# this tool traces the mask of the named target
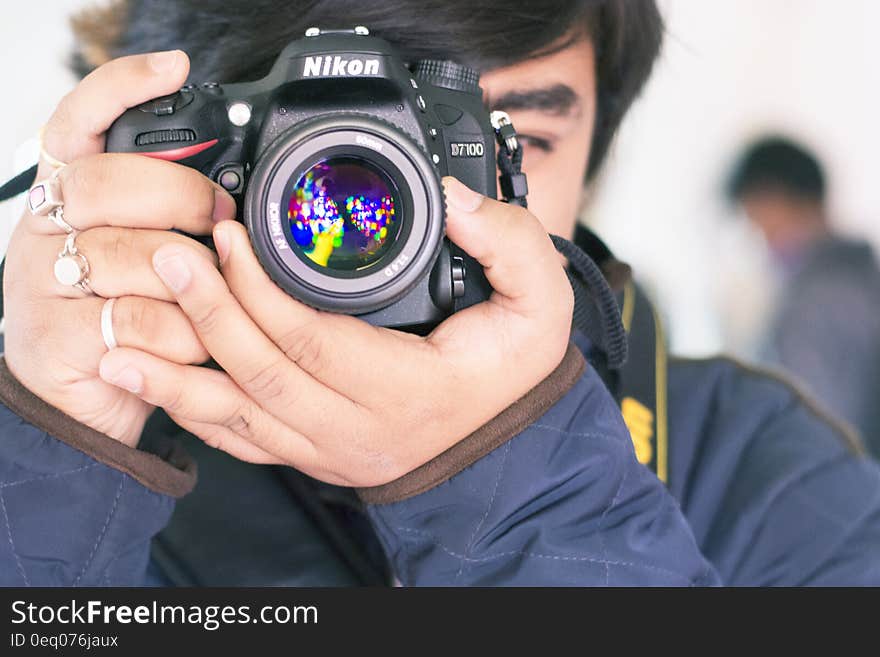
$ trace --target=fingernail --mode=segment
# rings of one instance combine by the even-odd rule
[[[171,51],[167,51],[151,53],[148,57],[148,63],[155,73],[160,74],[168,73],[174,69],[177,63],[180,53],[177,49]]]
[[[143,390],[143,376],[137,369],[130,365],[123,364],[120,370],[118,363],[115,368],[111,368],[102,361],[99,367],[99,375],[105,381],[111,384],[124,389],[134,394],[140,394]]]
[[[228,256],[230,248],[230,242],[228,233],[226,229],[222,227],[218,227],[214,230],[213,237],[214,245],[221,265],[224,264]]]
[[[184,260],[179,254],[175,253],[162,254],[164,250],[160,249],[153,255],[153,265],[156,272],[163,282],[175,293],[180,293],[186,288],[191,279],[191,272]]]
[[[457,180],[451,177],[445,177],[443,180],[447,201],[450,205],[459,210],[465,212],[474,212],[481,204],[484,197],[480,194],[472,190]]]
[[[236,204],[233,198],[226,191],[216,187],[214,191],[214,204],[212,218],[214,223],[235,218],[236,210]]]

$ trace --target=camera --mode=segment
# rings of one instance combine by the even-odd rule
[[[106,151],[137,153],[194,167],[234,196],[259,261],[274,282],[292,296],[315,308],[358,316],[377,326],[431,328],[454,312],[487,299],[492,291],[479,265],[445,237],[445,206],[440,177],[449,174],[487,197],[496,198],[495,129],[484,105],[477,72],[448,60],[420,60],[407,67],[390,44],[360,27],[349,30],[308,29],[304,37],[288,44],[264,79],[248,83],[187,85],[174,94],[149,101],[124,113],[107,132]]]

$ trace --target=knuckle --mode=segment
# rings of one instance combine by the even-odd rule
[[[63,96],[56,107],[47,126],[47,137],[50,134],[59,135],[67,132],[73,127],[73,108],[75,104],[75,96],[77,92],[76,88]]]
[[[66,205],[72,205],[75,211],[77,203],[82,203],[83,199],[87,199],[100,193],[101,190],[106,188],[111,176],[111,169],[104,158],[100,156],[90,156],[73,162],[63,169],[60,175]]]
[[[85,168],[88,164],[83,160],[78,160],[71,163],[66,167],[62,169],[59,175],[59,179],[61,183],[63,197],[65,202],[65,210],[69,213],[71,206],[76,204],[79,198],[82,194],[87,193],[88,177],[85,173]]]
[[[186,402],[185,387],[181,382],[177,382],[161,405],[167,413],[174,414],[179,414],[183,416],[187,416],[186,409]]]
[[[146,304],[141,298],[127,296],[118,298],[114,306],[114,330],[119,337],[126,336],[137,336],[142,339],[137,341],[149,340],[153,336],[155,325],[155,314],[148,311]]]
[[[285,333],[279,340],[277,344],[289,359],[304,370],[312,374],[317,374],[325,359],[323,344],[324,340],[308,323],[292,329]]]
[[[100,233],[102,254],[106,262],[110,263],[131,262],[135,247],[132,231],[124,229],[102,229]]]
[[[513,228],[517,228],[520,235],[538,245],[542,245],[551,244],[547,230],[538,218],[525,208],[518,207],[516,221],[511,223]]]
[[[289,396],[287,381],[282,370],[282,365],[278,363],[274,363],[258,369],[251,375],[246,378],[241,382],[244,389],[257,398],[267,401],[277,399],[285,396]]]
[[[194,327],[198,333],[205,334],[209,334],[215,332],[220,324],[222,312],[221,306],[212,303],[211,305],[198,311],[190,314],[190,318]]]
[[[221,419],[220,425],[242,437],[247,438],[254,434],[254,424],[255,420],[252,405],[245,403],[237,405]]]

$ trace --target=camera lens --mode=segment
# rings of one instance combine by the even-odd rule
[[[400,196],[390,175],[373,162],[358,157],[338,156],[321,160],[306,170],[294,181],[287,200],[288,240],[292,249],[302,258],[313,264],[331,271],[350,273],[365,272],[378,263],[389,253],[400,232],[402,215]]]
[[[317,308],[354,315],[381,310],[399,301],[419,284],[426,284],[443,245],[444,209],[439,174],[424,149],[398,128],[371,117],[337,112],[312,119],[283,131],[259,157],[251,173],[244,203],[244,218],[258,259],[273,281],[294,297]],[[426,292],[412,303],[431,304]]]

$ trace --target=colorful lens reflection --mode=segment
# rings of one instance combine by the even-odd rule
[[[349,272],[364,269],[376,263],[387,252],[399,233],[399,218],[394,185],[387,173],[366,160],[349,157],[339,157],[325,160],[313,166],[300,176],[291,192],[287,214],[293,245],[306,257],[319,266]]]

